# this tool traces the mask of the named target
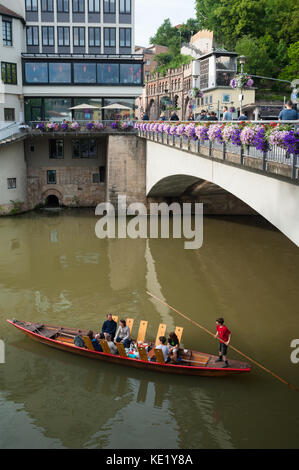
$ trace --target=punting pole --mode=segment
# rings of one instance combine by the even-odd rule
[[[263,370],[270,374],[275,378],[281,382],[289,386],[289,388],[290,388],[295,391],[299,391],[299,389],[295,386],[273,372],[252,358],[243,353],[239,350],[231,345],[229,345],[230,348]],[[207,333],[212,336],[215,337],[214,333],[213,333],[204,327],[188,317],[156,296],[150,292],[146,291],[148,295],[155,299],[169,308],[187,320]],[[217,337],[217,341],[219,341],[224,342],[218,338]]]

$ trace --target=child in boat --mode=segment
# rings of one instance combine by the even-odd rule
[[[111,354],[118,354],[118,350],[116,346],[112,340],[111,336],[108,334],[107,333],[106,338],[107,342],[111,352]]]
[[[154,348],[159,349],[161,349],[162,350],[165,362],[169,362],[170,361],[169,354],[169,348],[166,344],[166,337],[164,336],[160,336],[159,338],[160,344],[159,344]]]
[[[170,362],[175,363],[179,362],[178,361],[178,358],[179,342],[177,335],[176,336],[175,332],[170,332],[172,333],[169,333],[168,341],[168,345],[170,358]]]
[[[229,329],[224,325],[224,319],[221,317],[216,320],[216,333],[214,336],[216,339],[217,337],[221,340],[219,343],[219,358],[214,362],[220,362],[224,361],[224,363],[223,367],[229,367],[229,364],[227,360],[227,348],[230,342],[231,337],[231,333]]]

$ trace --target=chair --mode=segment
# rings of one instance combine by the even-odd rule
[[[118,323],[118,316],[112,315],[112,319],[117,323]]]
[[[91,339],[87,336],[82,336],[82,340],[83,339],[85,344],[87,348],[88,349],[93,351],[95,350],[92,344]]]
[[[175,332],[175,333],[177,336],[180,344],[182,336],[183,332],[183,327],[176,327]]]
[[[134,323],[134,319],[130,318],[127,318],[126,320],[126,324],[130,329],[130,335],[132,332],[132,328]]]
[[[123,343],[116,343],[116,344],[118,351],[119,355],[123,357],[127,357],[127,354],[125,350],[124,345]]]
[[[141,321],[140,324],[138,333],[136,342],[142,342],[143,343],[145,338],[148,322],[149,321]]]
[[[156,360],[156,362],[164,364],[165,362],[164,355],[161,349],[154,349]]]
[[[166,324],[160,324],[158,330],[156,338],[155,345],[158,345],[159,343],[159,337],[161,336],[165,336],[166,330]]]
[[[111,351],[108,344],[107,340],[100,339],[99,341],[102,347],[104,353],[109,354],[111,354]]]
[[[140,347],[139,345],[138,350],[140,359],[144,361],[148,362],[148,357],[146,351],[147,350],[143,347]]]

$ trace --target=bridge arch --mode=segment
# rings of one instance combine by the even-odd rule
[[[189,153],[183,150],[166,146],[147,140],[146,192],[147,196],[163,197],[168,195],[179,196],[194,182],[201,180],[208,181],[231,193],[265,218],[283,233],[299,247],[299,186],[283,179],[271,177],[258,171],[223,162]]]

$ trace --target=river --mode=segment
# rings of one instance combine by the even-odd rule
[[[166,307],[147,296],[146,289],[210,330],[215,331],[215,319],[221,315],[232,332],[232,344],[299,388],[299,364],[291,361],[291,341],[299,337],[298,289],[299,273],[299,250],[284,236],[259,217],[204,217],[204,244],[199,250],[185,250],[182,239],[109,239],[99,240],[95,234],[96,219],[91,210],[73,210],[56,213],[40,212],[2,218],[0,222],[0,337],[5,343],[5,363],[0,364],[0,449],[23,448],[182,449],[299,448],[298,432],[299,418],[298,393],[254,365],[251,373],[230,378],[177,377],[107,364],[58,351],[31,340],[6,322],[7,317],[66,326],[99,330],[108,312],[135,319],[133,330],[135,334],[140,320],[149,320],[147,339],[154,339],[160,322],[166,323],[168,332],[178,325],[184,328],[182,342],[185,347],[217,354],[217,341]],[[230,350],[229,357],[239,359],[238,354]]]

